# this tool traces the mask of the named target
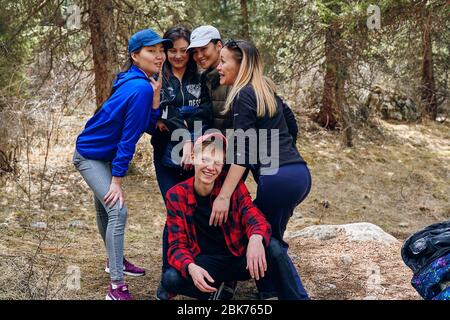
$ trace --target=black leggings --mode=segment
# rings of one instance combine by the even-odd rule
[[[295,163],[280,167],[276,173],[271,175],[260,175],[258,181],[257,193],[254,203],[262,212],[272,227],[272,237],[276,238],[283,246],[287,253],[288,244],[282,240],[289,220],[293,214],[295,208],[306,198],[310,191],[311,187],[311,176],[307,165],[302,163]],[[255,282],[260,293],[272,293],[275,289],[275,280],[269,276]],[[290,261],[291,269],[295,272],[297,285],[303,289],[302,292],[305,299],[309,299],[307,293],[304,289],[300,278],[292,261]]]
[[[295,277],[297,276],[292,272],[289,258],[281,243],[276,238],[271,238],[269,246],[266,249],[266,258],[268,266],[267,273],[274,281],[276,291],[280,300],[300,300],[305,299],[303,287],[298,287]],[[246,256],[237,257],[230,255],[198,255],[195,259],[195,263],[206,270],[215,281],[211,286],[219,287],[222,282],[229,281],[243,281],[252,278],[246,268],[247,262]],[[210,299],[211,294],[202,292],[194,285],[192,278],[188,275],[186,279],[175,268],[171,268],[164,273],[162,283],[164,288],[169,292],[183,295],[198,299],[205,300]]]

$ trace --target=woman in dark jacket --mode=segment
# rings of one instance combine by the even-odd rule
[[[235,41],[231,40],[225,44],[221,52],[221,59],[217,68],[220,78],[220,84],[232,86],[225,105],[225,112],[232,112],[233,116],[234,142],[234,157],[225,181],[218,196],[214,201],[210,220],[210,224],[220,225],[227,220],[230,197],[247,168],[251,168],[257,171],[258,177],[257,181],[258,185],[255,203],[264,214],[272,227],[272,236],[282,243],[287,252],[288,244],[282,240],[287,224],[295,208],[308,196],[311,186],[311,176],[306,163],[301,156],[294,143],[293,134],[296,130],[292,113],[276,94],[274,84],[263,75],[263,67],[258,50],[253,44],[247,41]],[[269,294],[273,290],[270,282],[266,277],[263,282],[257,283],[260,293]],[[309,298],[301,282],[300,277],[297,277],[297,286],[299,295],[305,299]],[[245,139],[247,135],[250,139],[248,144]],[[291,261],[291,268],[296,271]]]
[[[174,46],[167,50],[167,58],[163,70],[163,83],[160,108],[161,115],[157,122],[157,129],[151,140],[154,151],[154,161],[156,176],[163,200],[168,190],[175,185],[193,176],[191,159],[192,141],[183,140],[181,160],[171,156],[172,148],[180,141],[171,141],[172,134],[178,129],[186,129],[193,134],[195,121],[201,121],[201,127],[208,126],[212,119],[212,109],[206,86],[201,85],[201,79],[191,53],[185,52],[190,43],[190,31],[183,27],[176,26],[171,28],[164,34],[163,38],[172,40]],[[170,267],[167,260],[168,238],[167,228],[165,225],[163,236],[163,260],[162,271],[164,272]],[[171,297],[160,285],[157,291],[157,299],[165,300]]]

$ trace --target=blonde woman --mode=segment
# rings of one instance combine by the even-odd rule
[[[220,225],[227,220],[231,195],[248,166],[256,173],[258,185],[255,203],[264,214],[272,227],[272,236],[282,243],[287,252],[288,244],[282,240],[288,222],[296,206],[304,200],[310,191],[311,183],[311,176],[308,168],[295,145],[297,126],[292,112],[276,94],[273,82],[263,76],[263,67],[258,50],[253,44],[247,41],[236,41],[232,40],[225,43],[220,55],[220,62],[217,67],[220,77],[220,84],[232,86],[225,105],[225,112],[231,111],[233,116],[233,127],[235,131],[241,129],[250,136],[255,133],[256,139],[244,144],[244,154],[239,154],[238,140],[235,135],[235,156],[219,195],[214,202],[211,216],[210,224]],[[269,279],[262,282],[257,282],[259,291],[263,298],[270,298],[275,288]],[[304,298],[308,300],[308,295],[302,285],[301,280],[297,277],[298,290]],[[296,269],[290,260],[291,268]],[[250,161],[256,154],[255,161]]]

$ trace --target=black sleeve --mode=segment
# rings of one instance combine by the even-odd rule
[[[233,127],[235,131],[234,142],[234,163],[238,165],[249,166],[251,157],[257,155],[257,134],[256,130],[257,114],[256,96],[251,88],[243,88],[234,100],[232,113],[233,117]],[[238,147],[244,141],[242,136],[240,136],[239,129],[242,129],[246,135],[244,138],[254,142],[250,143],[245,142],[245,153],[241,154]],[[245,163],[242,162],[245,158]]]
[[[170,131],[171,132],[175,131],[177,129],[181,128],[186,129],[186,127],[184,123],[184,120],[178,117],[173,117],[169,119],[159,119],[166,125]]]
[[[161,115],[159,119],[166,125],[171,132],[172,132],[179,128],[186,129],[183,118],[177,113],[177,108],[174,104],[175,96],[170,96],[168,92],[167,93],[167,88],[171,86],[170,82],[168,77],[163,76],[163,83],[161,93],[161,101],[160,105]],[[168,119],[162,119],[161,117],[165,108],[168,108]]]
[[[293,140],[293,144],[296,145],[298,131],[298,127],[296,119],[294,114],[288,105],[283,101],[279,98],[282,104],[283,112],[283,113],[288,129],[289,134],[291,135]]]

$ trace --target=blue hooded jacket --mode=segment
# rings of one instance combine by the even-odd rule
[[[136,143],[144,132],[153,134],[160,111],[152,109],[153,97],[153,89],[146,74],[134,65],[129,70],[118,74],[113,86],[113,93],[94,116],[87,122],[84,131],[77,137],[76,149],[82,156],[88,159],[112,162],[112,175],[118,177],[126,176],[129,164],[134,155]]]

